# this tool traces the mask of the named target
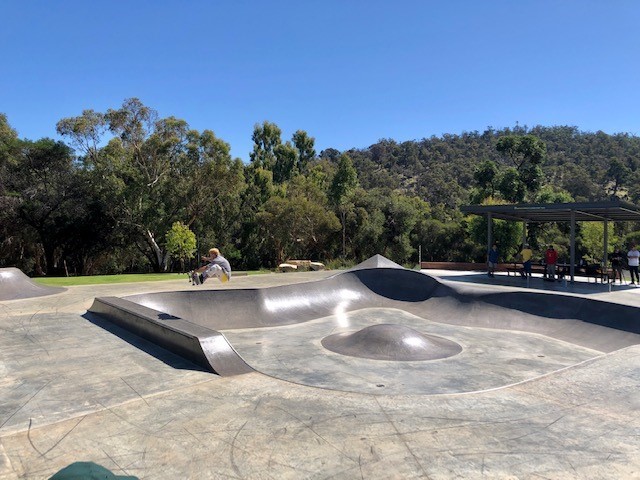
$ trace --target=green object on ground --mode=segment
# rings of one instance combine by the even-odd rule
[[[123,476],[115,475],[107,469],[99,465],[92,462],[76,462],[64,468],[52,476],[49,480],[139,480],[138,477],[130,476]]]

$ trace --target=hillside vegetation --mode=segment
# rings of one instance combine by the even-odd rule
[[[212,246],[218,246],[236,269],[271,268],[290,257],[318,260],[334,265],[357,262],[379,253],[401,264],[415,265],[420,246],[423,260],[485,261],[486,224],[482,218],[465,218],[458,208],[465,203],[493,203],[591,201],[617,198],[640,202],[640,139],[634,135],[582,132],[573,126],[537,126],[446,135],[399,143],[388,138],[366,148],[316,152],[314,137],[300,129],[287,141],[278,126],[268,121],[255,125],[253,135],[254,148],[248,163],[230,156],[230,146],[211,130],[196,131],[184,120],[173,117],[159,118],[156,111],[134,98],[107,112],[88,111],[59,121],[56,128],[65,141],[19,139],[5,115],[0,115],[0,266],[16,266],[33,275],[75,275],[178,271],[194,266],[201,255]],[[536,250],[550,242],[566,255],[567,225],[531,225],[528,237]],[[513,257],[521,240],[521,225],[497,221],[494,230],[504,258]],[[579,255],[597,259],[601,224],[579,224]],[[615,224],[610,239],[611,244],[639,240],[636,224]]]

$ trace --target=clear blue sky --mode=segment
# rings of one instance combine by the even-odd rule
[[[196,130],[210,129],[232,146],[232,154],[248,162],[254,124],[269,120],[282,128],[283,140],[289,140],[294,130],[303,129],[316,139],[316,150],[365,148],[384,137],[402,141],[450,133],[527,125],[573,125],[584,131],[626,132],[640,136],[640,1],[592,0],[438,0],[281,0],[173,1],[3,0],[0,4],[0,108],[20,137],[34,140],[46,136],[57,138],[55,123],[62,118],[79,115],[85,108],[100,111],[120,107],[125,98],[137,97],[162,117],[173,116],[186,120]]]

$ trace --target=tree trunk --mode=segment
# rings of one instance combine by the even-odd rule
[[[154,236],[152,232],[146,229],[145,235],[148,243],[153,251],[154,265],[154,271],[159,272],[166,271],[168,258],[168,253],[163,254],[161,249],[155,240]]]

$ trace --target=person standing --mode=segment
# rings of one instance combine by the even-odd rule
[[[622,284],[623,276],[623,259],[624,261],[623,254],[618,246],[610,256],[613,277],[610,283],[615,283],[616,277],[619,279],[620,284]]]
[[[497,267],[498,260],[499,256],[498,248],[496,243],[494,243],[489,251],[487,256],[488,272],[488,277],[494,277],[494,273]]]
[[[638,270],[640,262],[640,253],[637,249],[636,244],[631,244],[630,250],[627,254],[628,263],[630,274],[631,280],[631,284],[640,283],[640,280]]]
[[[523,264],[523,270],[521,273],[523,277],[532,276],[531,260],[532,260],[533,253],[529,245],[530,244],[525,243],[522,250],[520,254]]]
[[[208,262],[207,265],[201,267],[190,273],[191,282],[195,285],[199,285],[205,282],[207,278],[215,277],[224,283],[231,279],[231,268],[228,260],[221,255],[219,249],[215,248],[211,248],[208,256],[203,256],[202,260]]]
[[[545,259],[547,275],[547,278],[552,281],[555,281],[556,273],[556,267],[558,256],[557,252],[552,245],[550,245],[545,253]]]

